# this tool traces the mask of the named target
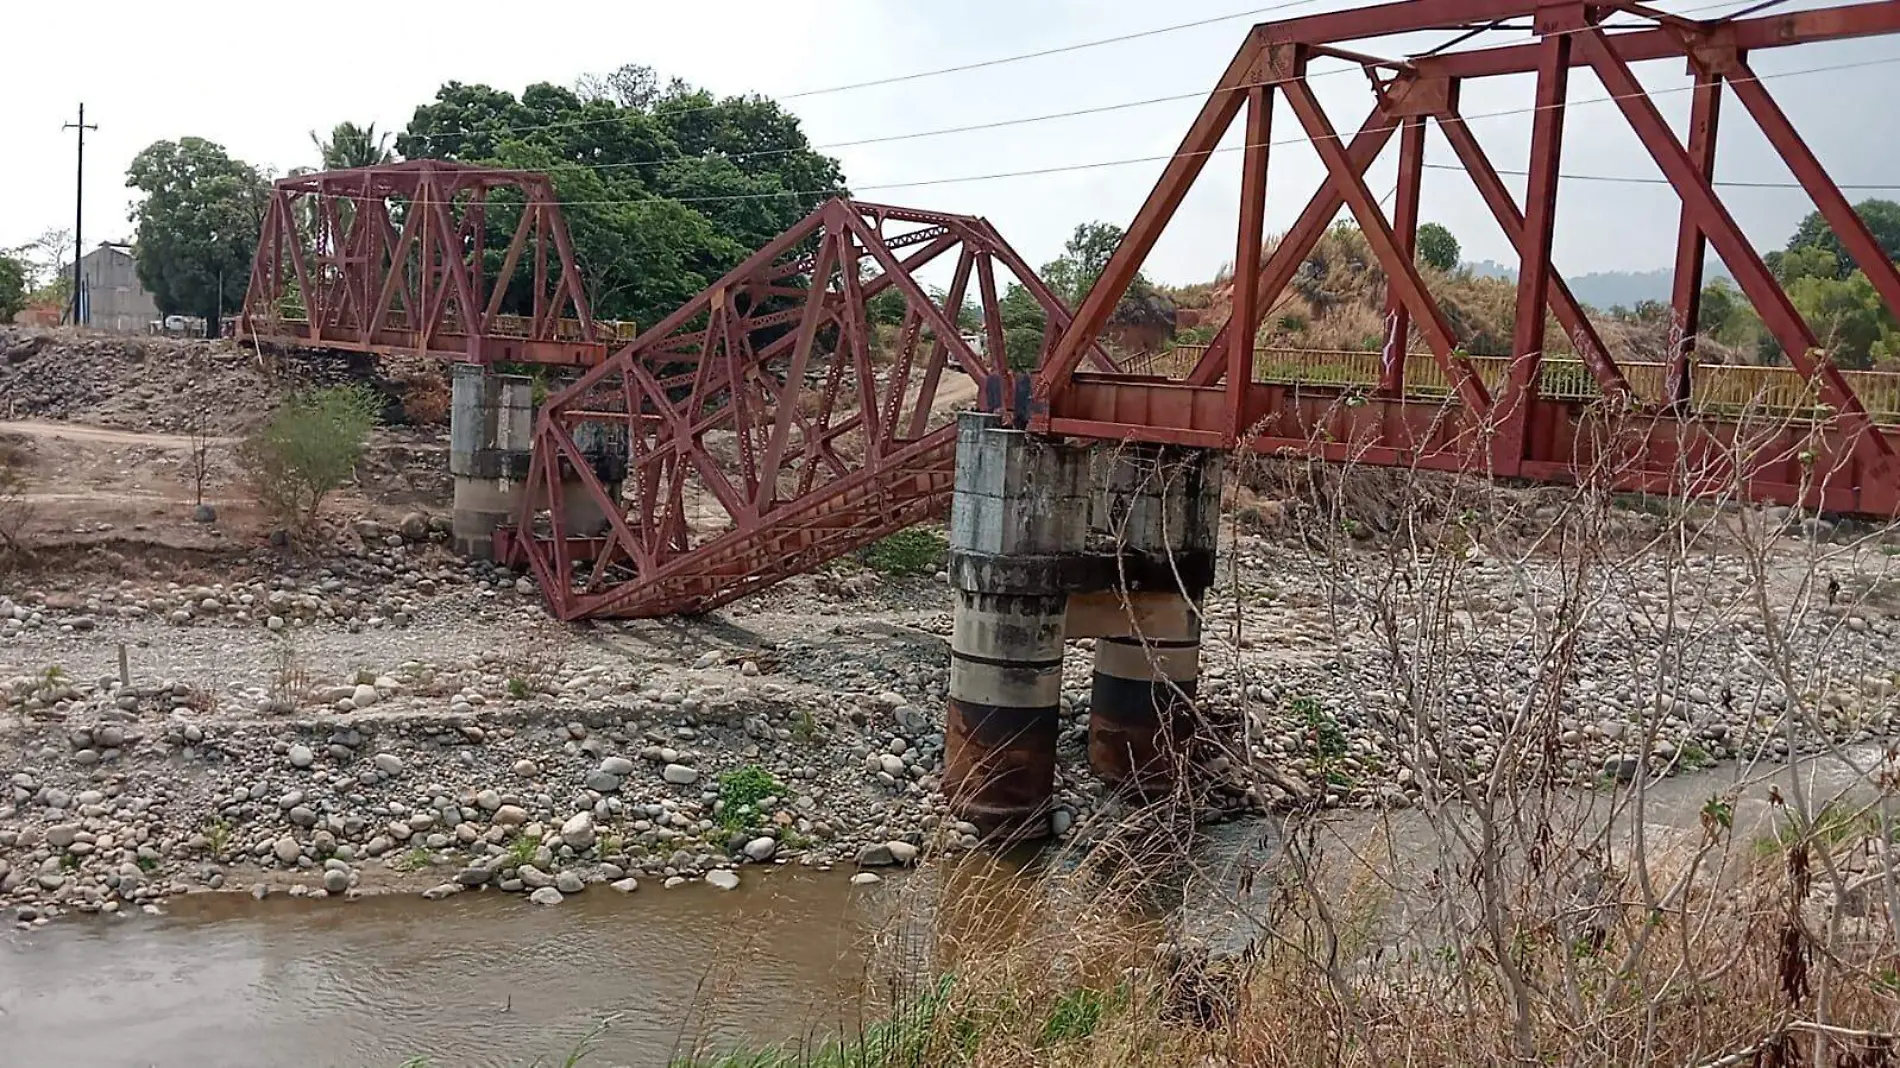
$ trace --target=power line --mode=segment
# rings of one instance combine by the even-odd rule
[[[1312,5],[1322,0],[1283,0],[1283,2],[1226,14],[1103,38],[939,68],[929,69],[856,82],[772,95],[773,100],[804,99],[920,80],[945,75],[990,68],[1140,39]],[[506,127],[480,128],[424,133],[415,136],[425,138],[478,135],[496,136],[624,122],[624,113],[608,117]],[[674,116],[714,110],[722,105],[714,104],[680,108],[662,108],[656,113]]]
[[[1010,171],[855,186],[854,193],[920,188],[1110,168],[1171,160],[1180,153],[1172,153],[1056,165]],[[651,197],[547,202],[560,206],[626,206],[673,203],[686,205],[753,201],[785,197],[805,198],[833,195],[837,190],[777,190],[765,192],[677,198]],[[1896,56],[1756,75],[1760,81],[1897,63],[1900,56]],[[1531,106],[1460,116],[1466,122],[1535,113],[1542,108]],[[1664,180],[1638,176],[1560,175],[1586,181],[1627,181],[1638,184],[1654,184]],[[1750,188],[1801,188],[1798,183],[1718,182],[1714,185]],[[1620,97],[1609,95],[1569,101],[1567,107],[1614,102]],[[1310,137],[1299,136],[1267,142],[1269,148],[1309,143]],[[1852,184],[1840,188],[1870,191],[1900,189],[1900,185]],[[379,201],[383,198],[324,192],[321,196],[350,201]],[[1242,151],[1251,146],[1243,144],[1211,149],[1200,154],[1208,156]],[[1690,91],[1694,85],[1668,87],[1643,93],[1649,96]],[[1425,164],[1436,169],[1459,169],[1445,164]],[[570,165],[589,170],[596,169],[583,165]],[[562,168],[558,165],[551,170],[557,174]]]
[[[772,99],[787,100],[845,92],[995,66],[1070,52],[1303,6],[1321,0],[1292,0],[1286,3],[1118,36],[972,63],[780,95]],[[985,130],[1069,118],[1205,97],[1209,91],[1197,89],[1189,92],[975,124],[818,144],[794,149],[778,149],[727,154],[724,158],[746,161],[802,151],[818,151]],[[490,137],[618,123],[628,118],[623,112],[610,116],[550,123],[495,127],[467,127],[412,135],[431,142],[437,138],[476,136]],[[598,170],[664,165],[674,161],[707,158],[703,155],[682,154],[658,159],[593,165]],[[1720,0],[1670,13],[1683,18],[1748,0]],[[673,116],[715,110],[723,105],[716,104],[663,110],[655,113]],[[1358,64],[1349,65],[1308,75],[1316,78],[1355,73],[1362,69]],[[1544,34],[1545,39],[1606,27],[1586,26]],[[1490,27],[1476,32],[1511,29],[1507,27]]]

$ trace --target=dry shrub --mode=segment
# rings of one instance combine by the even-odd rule
[[[453,400],[449,382],[439,369],[425,367],[407,371],[398,377],[402,410],[408,422],[414,425],[440,425],[448,420]]]
[[[30,556],[29,529],[34,519],[34,509],[27,499],[26,460],[24,451],[4,440],[0,440],[0,574],[4,574],[25,563]]]

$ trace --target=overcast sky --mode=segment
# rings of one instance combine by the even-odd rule
[[[211,0],[95,0],[74,37],[73,12],[54,4],[16,4],[0,47],[0,99],[8,100],[0,172],[0,248],[73,221],[73,133],[60,130],[82,99],[99,130],[87,136],[86,245],[131,235],[124,167],[149,142],[197,134],[274,173],[315,162],[309,133],[346,119],[395,131],[448,79],[518,91],[537,80],[571,85],[577,76],[634,61],[724,94],[754,91],[779,96],[1233,15],[1204,25],[985,69],[786,100],[817,146],[1207,91],[1254,21],[1350,6],[1333,0],[1170,0],[962,0],[952,4],[889,0],[724,0],[720,3],[584,2],[318,7]],[[829,149],[863,198],[987,216],[1033,264],[1055,256],[1075,223],[1098,219],[1127,224],[1162,168],[1160,161],[899,189],[880,186],[1166,155],[1178,144],[1201,101],[1185,99],[993,130]],[[1900,185],[1900,141],[1891,112],[1900,93],[1900,38],[1817,45],[1762,53],[1754,65],[1839,183]],[[1571,181],[1559,205],[1556,264],[1567,273],[1665,267],[1671,257],[1677,205],[1666,186]],[[1156,281],[1201,281],[1232,259],[1239,154],[1217,155],[1147,265]],[[1563,164],[1569,173],[1653,178],[1658,173],[1612,104],[1577,104],[1570,114]],[[1431,169],[1425,180],[1423,217],[1450,225],[1469,259],[1516,259],[1461,173]],[[1726,198],[1759,248],[1780,245],[1811,206],[1799,189],[1732,189]],[[1778,182],[1790,179],[1745,113],[1730,101],[1717,178]],[[1318,157],[1303,143],[1273,150],[1268,227],[1287,226],[1320,179]],[[1526,114],[1472,121],[1499,168],[1522,168],[1529,137]],[[1338,127],[1356,125],[1369,105],[1362,77],[1349,73],[1316,81]],[[1526,108],[1532,99],[1528,77],[1466,86],[1466,114]],[[1655,90],[1687,86],[1680,61],[1647,64],[1638,71]],[[1667,0],[1660,6],[1710,17],[1748,4]],[[1687,113],[1688,93],[1671,91],[1657,101],[1679,130]],[[1375,193],[1391,190],[1393,151],[1371,171]],[[1604,95],[1592,76],[1576,72],[1572,101]],[[1436,40],[1381,41],[1378,51],[1393,55],[1435,45]],[[1276,141],[1299,129],[1283,103],[1275,121]],[[1450,148],[1433,136],[1427,163],[1450,162]]]

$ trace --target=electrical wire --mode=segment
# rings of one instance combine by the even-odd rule
[[[929,187],[1094,170],[1166,161],[1188,153],[1173,153],[1066,164],[1009,171],[854,186],[853,194]],[[789,197],[803,199],[834,195],[838,190],[775,190],[765,192],[677,198],[656,197],[532,202],[565,207],[732,203]],[[1756,75],[1759,81],[1899,63],[1900,56],[1889,57]],[[1565,173],[1558,176],[1585,181],[1655,184],[1666,180],[1641,176],[1578,175]],[[1543,106],[1530,106],[1461,116],[1465,122],[1536,113]],[[1803,188],[1797,183],[1738,182],[1716,181],[1713,185],[1749,188]],[[1569,101],[1567,108],[1613,102],[1619,99],[1615,94]],[[380,202],[382,197],[323,192],[318,196],[351,201]],[[1900,189],[1900,185],[1861,183],[1840,186],[1845,189],[1874,191]],[[1299,136],[1266,142],[1269,148],[1309,143],[1310,137]],[[1648,97],[1690,91],[1694,85],[1661,88],[1639,94]],[[1213,148],[1197,154],[1209,156],[1244,151],[1249,144]],[[1433,168],[1458,169],[1446,164],[1425,164]],[[551,169],[557,175],[562,167]]]
[[[804,151],[821,151],[978,131],[1064,119],[1205,97],[1209,91],[1199,89],[1176,94],[940,129],[886,135],[793,148],[724,154],[717,156],[680,154],[657,159],[592,165],[592,169],[601,170],[664,165],[681,160],[720,158],[748,161]],[[1131,34],[974,63],[777,96],[776,100],[789,100],[902,82],[1067,52],[1306,5],[1320,0],[1294,0],[1288,3]],[[477,136],[495,138],[524,133],[624,122],[626,115],[617,115],[542,124],[495,127],[465,127],[453,130],[431,131],[410,135],[424,139]],[[1671,13],[1681,18],[1735,4],[1739,0],[1721,0]],[[1358,64],[1308,74],[1309,79],[1356,73],[1362,69]],[[716,104],[665,110],[659,113],[674,116],[716,109],[724,105]],[[1605,27],[1593,26],[1551,32],[1547,38]],[[1480,34],[1493,27],[1472,31]],[[1436,54],[1437,48],[1420,56]]]

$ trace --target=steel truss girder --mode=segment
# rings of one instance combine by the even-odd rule
[[[240,337],[268,344],[376,353],[409,353],[477,363],[516,362],[590,366],[605,358],[613,328],[595,321],[552,182],[545,175],[430,160],[290,176],[273,183],[237,327]],[[493,274],[489,273],[486,224],[491,207],[518,213],[518,222]],[[504,303],[524,263],[530,278],[526,314],[503,314]]]
[[[1879,426],[1734,222],[1711,178],[1723,90],[1756,122],[1890,307],[1900,311],[1900,275],[1749,67],[1746,53],[1793,44],[1900,32],[1900,0],[1711,22],[1657,17],[1638,3],[1516,0],[1410,0],[1256,26],[1228,66],[1099,279],[1033,379],[1031,428],[1051,433],[1308,454],[1549,480],[1610,476],[1614,488],[1689,493],[1740,490],[1757,499],[1883,516],[1900,514],[1894,441]],[[1675,309],[1682,341],[1671,355],[1666,396],[1638,398],[1551,261],[1568,72],[1585,65],[1596,75],[1682,202]],[[1199,363],[1182,380],[1082,372],[1112,312],[1218,145],[1243,111],[1247,112],[1233,320],[1222,326]],[[1250,381],[1252,340],[1262,320],[1342,207],[1356,219],[1390,285],[1385,360],[1372,396],[1326,387],[1269,385]],[[1493,395],[1464,360],[1411,253],[1426,123],[1436,123],[1521,258],[1511,368]],[[1689,408],[1693,325],[1705,245],[1713,245],[1815,396],[1814,408],[1777,426]],[[1457,104],[1464,79],[1509,74],[1537,75],[1527,200],[1517,204],[1465,123]],[[1275,242],[1262,242],[1259,202],[1266,194],[1268,110],[1274,97],[1284,97],[1325,166],[1326,178],[1292,229]],[[1535,42],[1387,61],[1341,47],[1345,42],[1432,30],[1456,33],[1508,20],[1528,20]],[[1367,120],[1350,139],[1336,133],[1307,80],[1307,65],[1317,55],[1363,64],[1375,99]],[[1684,61],[1697,82],[1686,148],[1629,69],[1632,62],[1673,57]],[[1547,313],[1557,319],[1605,398],[1591,405],[1539,395]],[[1447,405],[1405,399],[1405,330],[1415,328],[1455,395]],[[1367,189],[1363,173],[1397,132],[1400,136],[1400,186],[1392,219]],[[1625,438],[1613,451],[1584,441],[1611,425]],[[1639,29],[1608,29],[1611,16],[1654,20]],[[1754,466],[1737,471],[1731,458],[1745,450]]]
[[[955,424],[945,376],[976,381],[967,398],[1010,396],[1019,377],[1006,366],[996,273],[999,265],[1028,289],[1048,318],[1044,354],[1070,313],[984,219],[832,199],[693,299],[549,399],[537,417],[532,464],[517,522],[497,538],[502,558],[533,571],[553,612],[564,619],[702,612],[849,552],[938,512],[947,501],[954,471]],[[580,428],[627,442],[623,485],[578,442]],[[893,291],[902,303],[901,321],[877,331],[869,319],[870,302]],[[951,265],[949,289],[935,292],[917,274],[938,262]],[[1097,348],[1093,365],[1111,371],[1115,365]],[[967,299],[977,310],[977,323],[962,322]],[[594,529],[574,530],[575,516],[584,514]]]

